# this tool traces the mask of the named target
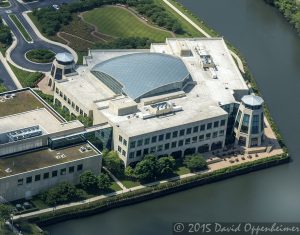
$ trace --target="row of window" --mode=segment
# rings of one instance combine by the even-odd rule
[[[26,177],[25,182],[27,184],[29,184],[33,182],[34,181],[36,182],[41,180],[43,179],[45,180],[51,178],[49,177],[54,178],[58,176],[58,174],[62,175],[66,175],[67,173],[67,168],[63,168],[58,171],[59,170],[53,170],[50,175],[50,172],[46,172],[42,174],[38,174],[33,177],[34,176],[30,176]],[[75,166],[70,166],[68,169],[68,173],[71,174],[75,172]],[[84,165],[80,164],[76,166],[76,170],[78,171],[82,171],[83,170],[83,166]],[[24,179],[22,178],[20,179],[18,179],[18,184],[19,186],[24,184]]]
[[[138,147],[144,145],[142,144],[147,145],[151,143],[155,143],[160,141],[167,140],[172,138],[176,138],[179,136],[183,136],[192,134],[197,133],[200,131],[210,130],[213,128],[217,128],[220,126],[225,126],[226,122],[225,118],[223,120],[205,124],[203,124],[199,126],[191,127],[177,131],[175,131],[160,135],[151,137],[152,138],[141,139],[137,141],[132,141],[130,144],[130,148],[135,148],[136,146]],[[120,134],[119,136],[119,142],[122,143],[125,147],[128,144],[126,139],[124,139]]]
[[[142,139],[135,141],[131,141],[130,144],[130,148],[140,147],[141,146],[150,144],[150,142],[153,143],[159,142],[165,140],[165,139],[167,140],[171,138],[171,133],[165,133],[167,134],[163,134],[156,136],[154,136],[150,138]],[[175,131],[172,133],[172,137],[175,138],[179,136],[181,137],[182,136],[188,135],[193,133],[193,134],[198,132],[199,128],[197,125],[196,127],[192,128],[183,129],[179,131]],[[214,132],[213,131],[213,135],[215,139],[218,134],[218,131]],[[224,135],[224,130],[221,130],[220,133],[221,136]],[[124,141],[123,139],[123,143],[126,147],[127,145],[127,140],[125,145]],[[210,133],[206,134],[206,135],[210,136],[211,135]],[[119,139],[120,141],[120,137],[123,138],[120,136],[119,135]],[[202,131],[201,129],[200,127],[200,131]],[[225,123],[225,120],[221,120],[224,121]]]
[[[180,147],[186,145],[184,146],[191,144],[204,141],[204,140],[208,140],[212,138],[216,138],[219,136],[224,136],[225,131],[223,130],[218,131],[212,133],[208,133],[205,135],[195,136],[191,138],[187,138],[184,140],[174,141],[170,143],[167,143],[163,145],[154,146],[149,148],[145,148],[143,151],[143,155],[145,155],[151,153],[160,152],[164,150],[168,150],[174,148]],[[142,150],[138,150],[138,151],[129,153],[129,158],[134,158],[135,154],[137,158],[142,156]],[[118,150],[121,149],[121,148],[122,147],[118,146]],[[127,153],[123,150],[125,153],[126,154]]]
[[[87,117],[87,114],[84,112],[82,111],[84,110],[80,109],[78,105],[74,105],[76,104],[72,101],[64,94],[60,91],[58,90],[60,89],[56,88],[56,93],[60,95],[59,96],[63,98],[76,112],[85,117]]]
[[[238,115],[235,124],[235,128],[238,128],[240,124],[240,121],[242,121],[241,128],[241,132],[246,133],[250,132],[249,131],[250,119],[250,115],[246,114],[244,114],[242,120],[241,117],[242,114],[240,110],[238,113]],[[259,132],[260,131],[258,130],[263,131],[264,126],[263,125],[264,121],[263,120],[263,113],[261,113],[261,117],[260,116],[258,115],[253,115],[252,119],[251,134],[258,134]],[[260,117],[261,119],[260,121]]]

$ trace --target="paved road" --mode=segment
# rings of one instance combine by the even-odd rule
[[[9,90],[13,90],[17,89],[16,85],[14,84],[13,80],[8,73],[4,65],[0,62],[0,78],[3,82],[4,86]]]
[[[66,52],[67,50],[59,46],[48,43],[40,39],[33,30],[23,16],[22,12],[30,10],[34,8],[45,7],[54,4],[60,4],[65,1],[61,0],[47,1],[38,2],[30,4],[22,4],[14,0],[10,0],[11,4],[11,7],[4,9],[0,9],[0,15],[6,22],[15,35],[18,42],[16,47],[11,53],[11,59],[18,65],[22,67],[27,69],[41,71],[46,72],[50,70],[51,64],[39,64],[33,63],[25,59],[25,54],[26,52],[33,49],[47,49],[52,51],[56,53],[62,52]],[[32,38],[33,39],[33,43],[26,42],[17,28],[8,16],[7,10],[16,15],[22,23]]]

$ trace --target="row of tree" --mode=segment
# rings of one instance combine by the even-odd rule
[[[298,33],[299,35],[300,33],[300,13],[299,2],[296,0],[263,0],[267,3],[274,6],[279,9],[279,10],[290,23],[294,26]]]
[[[8,26],[4,25],[4,24],[1,18],[0,19],[0,43],[4,44],[5,46],[9,46],[12,42],[12,35],[10,30]]]
[[[153,41],[152,42],[149,38],[141,37],[128,37],[124,38],[118,38],[112,41],[106,42],[104,43],[100,42],[95,44],[94,47],[94,48],[101,49],[112,49],[116,48],[121,49],[141,49],[150,48],[150,46]]]
[[[59,31],[62,26],[69,24],[72,19],[72,13],[77,13],[82,12],[106,5],[114,4],[119,3],[128,5],[135,8],[139,13],[148,17],[156,24],[159,26],[164,27],[176,33],[179,33],[183,31],[180,24],[166,12],[164,8],[158,6],[151,0],[85,0],[76,2],[62,5],[60,9],[56,10],[52,7],[45,8],[41,9],[34,9],[33,14],[37,19],[41,26],[43,33],[49,36],[53,35]]]
[[[125,168],[122,160],[119,158],[117,153],[113,151],[103,151],[103,165],[114,174],[118,177],[122,177],[125,176],[133,180],[138,180],[142,182],[152,181],[158,179],[165,177],[174,175],[177,168],[176,161],[172,156],[167,156],[158,158],[153,155],[149,155],[145,156],[143,160],[139,162],[133,167],[129,166]],[[184,157],[183,162],[184,165],[193,172],[196,171],[202,170],[207,168],[207,162],[202,156],[198,154],[190,155]]]
[[[46,191],[39,196],[47,205],[54,206],[84,199],[88,198],[88,193],[96,193],[107,192],[112,184],[111,180],[107,174],[102,173],[98,176],[94,174],[90,171],[84,171],[80,176],[80,183],[77,187],[67,182],[63,182]]]

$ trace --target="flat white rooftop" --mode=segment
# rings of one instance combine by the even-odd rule
[[[177,107],[182,107],[182,111],[178,111],[173,113],[168,114],[149,118],[147,119],[143,119],[142,116],[145,111],[144,107],[139,107],[140,111],[133,115],[129,115],[121,116],[115,115],[108,110],[110,109],[101,110],[102,114],[119,128],[130,137],[152,132],[163,130],[190,123],[197,122],[204,120],[223,116],[226,117],[227,113],[221,108],[213,102],[197,102],[197,97],[192,98],[188,97],[184,97],[168,101],[170,102],[174,102]]]
[[[0,133],[4,133],[16,130],[34,126],[38,125],[44,129],[48,134],[51,134],[71,130],[79,128],[85,129],[82,123],[76,120],[67,123],[63,123],[55,117],[45,108],[41,108],[39,109],[33,110],[17,114],[6,116],[0,118]]]
[[[193,79],[197,84],[191,93],[206,95],[207,99],[211,99],[222,104],[225,104],[235,102],[236,98],[237,97],[241,98],[244,95],[248,93],[248,88],[226,45],[223,38],[176,38],[172,39],[167,39],[165,43],[151,44],[151,52],[163,53],[176,55],[181,57],[188,69]],[[210,55],[215,65],[215,69],[210,69],[204,70],[200,62],[200,54]],[[181,49],[182,51],[190,50],[192,55],[186,56],[180,56]],[[218,78],[213,78],[213,74],[217,77]]]
[[[103,100],[114,97],[116,94],[109,89],[103,84],[95,78],[91,78],[92,74],[89,74],[89,71],[85,70],[79,73],[78,75],[74,76],[68,77],[68,81],[64,81],[59,83],[58,87],[63,89],[67,94],[72,96],[72,100],[76,100],[76,103],[81,103],[85,107],[89,108],[91,110],[93,106],[94,101],[98,101]]]

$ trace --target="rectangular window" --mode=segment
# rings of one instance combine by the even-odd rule
[[[133,142],[130,142],[130,148],[135,148],[136,141],[135,143],[135,141],[131,141]]]
[[[201,135],[200,134],[199,139],[200,142],[204,140],[204,135]]]
[[[214,128],[220,127],[219,126],[219,121],[215,121],[214,124]]]
[[[192,128],[187,128],[187,133],[186,131],[187,136],[189,134],[191,134]]]
[[[127,140],[124,139],[123,141],[123,145],[126,146],[127,146]]]
[[[249,122],[250,116],[248,114],[244,114],[242,123],[241,128],[241,132],[246,133],[248,133],[249,127]]]
[[[143,154],[146,155],[149,153],[149,149],[147,148],[143,150]]]
[[[150,153],[155,153],[156,149],[156,147],[154,146],[150,148]]]
[[[60,175],[66,175],[66,168],[64,168],[60,170]]]
[[[189,138],[188,137],[185,141],[185,145],[191,144],[190,143],[191,139]]]
[[[224,130],[220,130],[219,132],[219,136],[224,136]]]
[[[79,171],[83,170],[83,165],[81,164],[79,165],[77,165],[77,171]]]
[[[171,147],[173,148],[176,148],[177,144],[177,142],[175,141],[171,143]]]
[[[200,127],[200,131],[205,131],[205,124],[202,124]]]
[[[26,178],[26,182],[27,184],[32,183],[32,177],[31,176]]]
[[[41,175],[39,174],[37,175],[35,175],[35,181],[40,181],[41,179]]]
[[[119,141],[122,142],[123,138],[120,134],[119,137]]]
[[[206,137],[207,140],[211,138],[211,133],[208,133],[207,132]]]
[[[252,122],[252,128],[251,133],[254,134],[258,134],[259,130],[259,115],[253,115]]]
[[[153,143],[156,143],[157,141],[157,136],[153,136],[151,139],[152,144]]]
[[[221,119],[220,126],[225,126],[226,122],[226,120],[224,118],[222,121]]]
[[[166,139],[170,139],[171,135],[171,133],[167,133],[166,135]]]
[[[48,179],[49,177],[49,172],[47,172],[43,174],[43,179]]]
[[[218,134],[217,130],[216,132],[213,132],[213,138],[217,138]]]
[[[193,129],[193,133],[197,133],[199,129],[198,125],[197,127],[196,125]]]
[[[118,146],[118,151],[120,154],[122,150],[120,146]]]
[[[159,139],[158,137],[159,141],[163,141],[164,139],[164,134],[159,135]]]
[[[142,155],[142,152],[143,151],[139,150],[136,152],[136,156],[139,157]]]
[[[146,138],[145,141],[145,145],[148,145],[150,142],[150,138]]]
[[[130,152],[129,155],[130,160],[131,159],[134,158],[134,152]]]
[[[207,130],[211,129],[212,127],[212,123],[208,123],[207,126]]]
[[[71,101],[68,97],[68,104],[71,104]]]
[[[75,168],[76,167],[72,166],[70,167],[69,168],[69,173],[74,173],[75,169]]]
[[[52,177],[56,177],[58,173],[56,169],[55,171],[52,171]]]
[[[170,148],[170,144],[168,143],[166,143],[165,146],[165,150],[168,150]]]
[[[192,143],[196,143],[198,138],[197,137],[197,136],[193,137],[192,138]]]
[[[181,131],[180,129],[179,136],[184,136],[185,134],[185,130],[183,128]]]
[[[179,146],[183,146],[184,141],[183,140],[179,140],[178,145]]]
[[[126,156],[126,151],[124,150],[122,150],[122,155],[125,156]]]
[[[20,185],[18,186],[23,185],[23,179],[18,179],[18,184],[16,185]]]
[[[178,131],[174,131],[172,137],[175,138],[178,136]]]
[[[137,145],[138,147],[143,145],[143,139],[139,139],[141,140],[138,140]],[[145,140],[145,142],[146,142],[146,141]]]
[[[157,148],[157,152],[159,152],[163,150],[163,145],[159,145]]]

